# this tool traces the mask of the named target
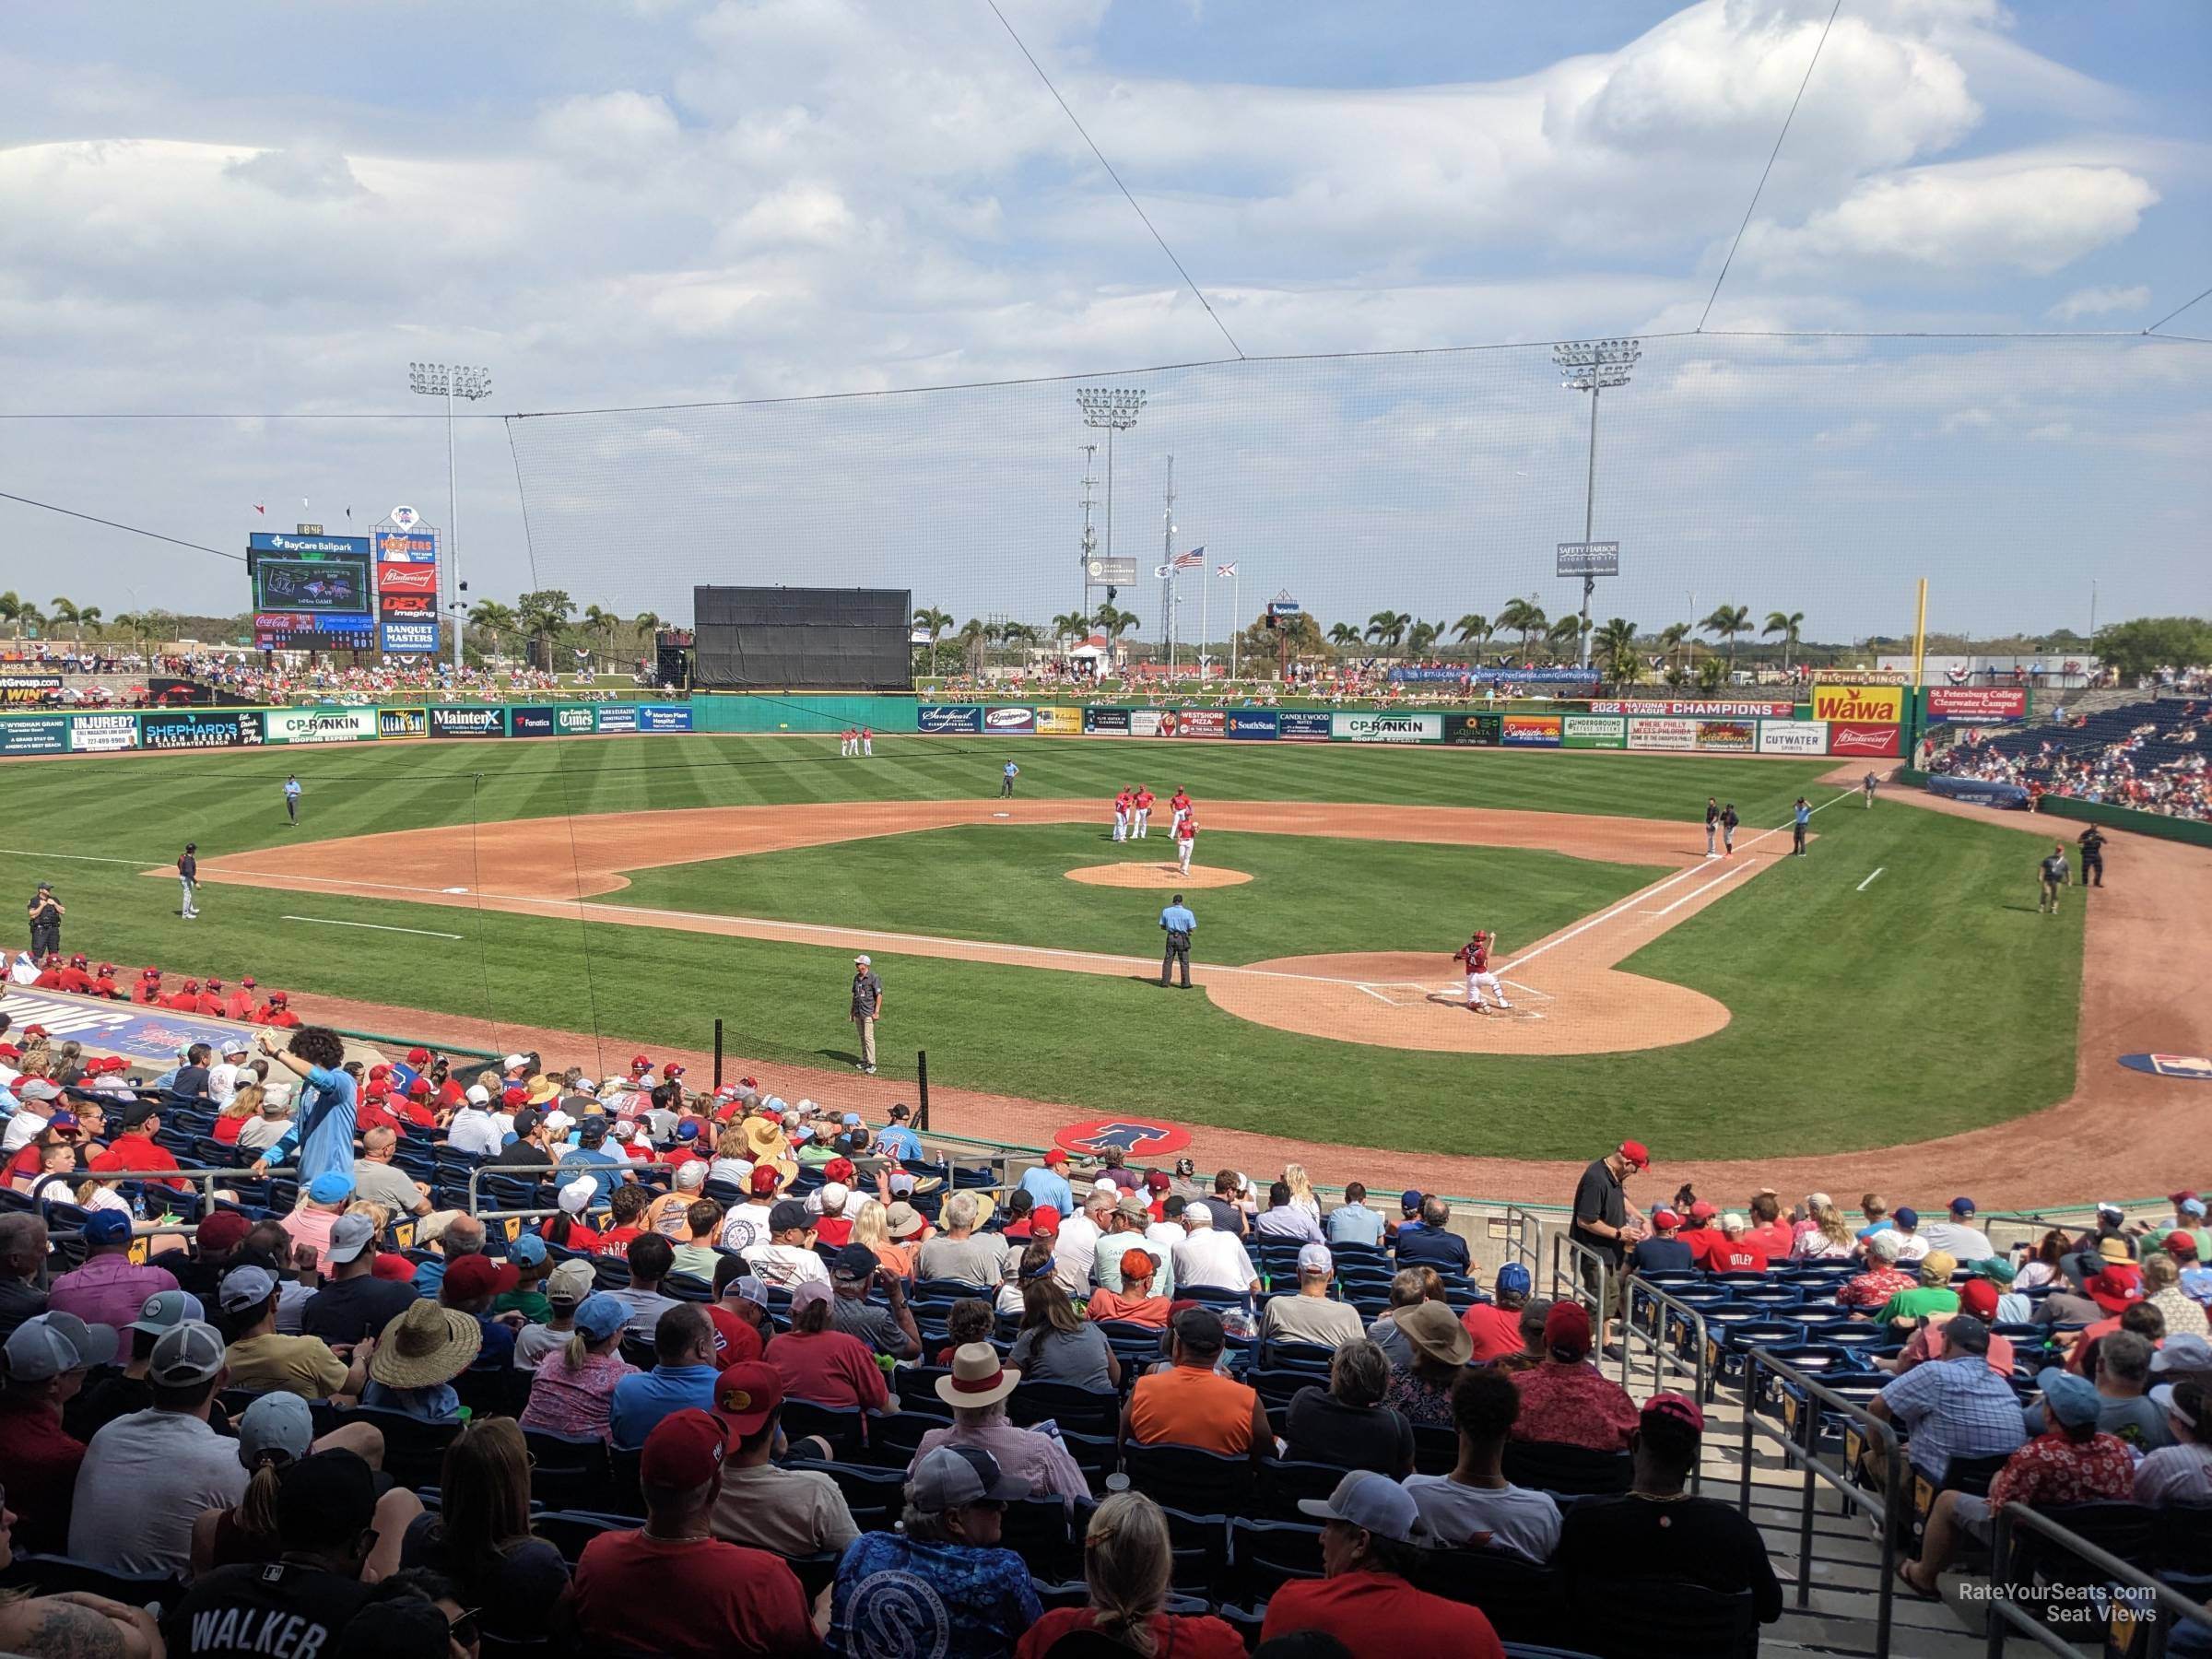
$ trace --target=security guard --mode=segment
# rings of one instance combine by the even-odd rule
[[[2081,852],[2082,884],[2085,888],[2092,885],[2100,888],[2103,865],[2103,849],[2105,839],[2100,830],[2092,822],[2077,840]]]
[[[41,882],[27,907],[29,927],[30,947],[33,957],[42,961],[46,956],[59,953],[62,942],[62,919],[66,910],[54,896],[53,883]]]
[[[1159,983],[1164,987],[1171,983],[1171,967],[1180,964],[1181,988],[1191,988],[1190,954],[1191,936],[1196,926],[1195,915],[1184,903],[1183,895],[1178,892],[1159,914],[1159,924],[1166,935]]]

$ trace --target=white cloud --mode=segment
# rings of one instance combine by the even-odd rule
[[[677,115],[662,97],[624,89],[601,94],[574,96],[545,110],[536,120],[537,131],[547,148],[566,158],[597,167],[641,165],[665,153],[678,140],[680,129]]]
[[[2147,286],[2136,285],[2124,288],[2113,286],[2086,288],[2075,290],[2048,310],[2046,316],[2058,321],[2075,321],[2084,317],[2100,316],[2126,312],[2141,312],[2150,304],[2151,291]]]

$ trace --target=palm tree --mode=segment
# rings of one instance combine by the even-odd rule
[[[19,605],[15,619],[18,635],[33,632],[44,627],[47,618],[33,603],[25,602]]]
[[[88,631],[97,631],[103,614],[100,606],[94,606],[79,607],[77,614],[80,642],[85,639]]]
[[[512,608],[499,601],[487,599],[474,604],[468,614],[470,623],[479,630],[491,636],[496,651],[502,651],[506,638],[518,628],[520,619]]]
[[[1110,643],[1123,633],[1138,627],[1140,619],[1135,613],[1107,604],[1100,606],[1091,620],[1095,629],[1104,634]]]
[[[614,630],[620,623],[621,618],[594,603],[585,607],[582,620],[582,631],[586,638],[611,641]]]
[[[1698,626],[1702,629],[1722,636],[1728,643],[1728,671],[1732,674],[1734,669],[1735,636],[1750,629],[1750,616],[1747,607],[1723,604]]]
[[[1406,647],[1409,654],[1418,659],[1430,653],[1446,626],[1441,622],[1416,621],[1410,628],[1406,640]]]
[[[1730,672],[1722,659],[1716,656],[1710,656],[1700,665],[1695,677],[1701,688],[1709,694],[1719,691]]]
[[[1770,613],[1762,632],[1764,636],[1782,635],[1783,650],[1783,667],[1786,673],[1790,665],[1790,651],[1801,641],[1801,628],[1805,616],[1804,612],[1789,612],[1773,611]]]
[[[1475,645],[1477,656],[1481,646],[1493,636],[1494,629],[1489,619],[1478,613],[1468,613],[1461,617],[1453,626],[1455,636],[1459,643]]]
[[[50,602],[52,618],[56,628],[77,621],[79,617],[78,607],[68,597],[57,595]]]
[[[651,648],[656,640],[657,633],[664,624],[664,619],[650,611],[641,611],[630,619],[629,627],[633,629],[641,647]]]
[[[1547,642],[1555,654],[1560,654],[1560,647],[1571,649],[1579,645],[1583,625],[1578,613],[1569,613],[1550,624],[1546,632]]]
[[[957,637],[967,652],[971,676],[978,676],[981,672],[984,649],[990,641],[993,630],[990,625],[979,619],[971,618],[960,629]]]
[[[1670,625],[1660,632],[1658,640],[1665,653],[1677,655],[1677,668],[1680,666],[1679,655],[1692,630],[1690,624],[1679,622]]]
[[[524,630],[534,644],[543,648],[535,654],[549,665],[550,641],[564,631],[577,606],[564,590],[539,590],[524,594],[518,601],[517,615]]]
[[[1357,647],[1363,642],[1363,635],[1359,628],[1351,624],[1340,622],[1330,629],[1327,638],[1329,643],[1341,649],[1349,649]]]
[[[1548,628],[1548,619],[1543,608],[1533,601],[1517,598],[1509,601],[1500,610],[1495,626],[1501,630],[1519,632],[1522,637],[1523,653],[1525,657],[1530,652],[1533,635]]]
[[[0,594],[0,621],[13,627],[23,609],[23,603],[13,589]]]
[[[931,672],[938,672],[938,641],[941,636],[953,626],[955,619],[951,613],[934,607],[925,606],[915,609],[912,618],[914,626],[926,631],[928,635]]]
[[[1056,640],[1081,639],[1086,638],[1091,628],[1091,618],[1080,611],[1055,615],[1052,620],[1053,634]]]
[[[1402,641],[1413,619],[1409,613],[1398,613],[1385,609],[1371,616],[1366,630],[1366,638],[1394,649]]]
[[[1616,617],[1595,629],[1593,638],[1593,654],[1606,664],[1608,677],[1617,683],[1632,684],[1640,677],[1643,665],[1636,650],[1637,630],[1633,622]]]

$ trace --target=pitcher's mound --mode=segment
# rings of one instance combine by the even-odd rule
[[[1081,883],[1116,888],[1174,891],[1227,887],[1249,882],[1253,877],[1245,872],[1199,865],[1185,876],[1173,862],[1160,863],[1133,861],[1080,867],[1065,871],[1066,878]]]

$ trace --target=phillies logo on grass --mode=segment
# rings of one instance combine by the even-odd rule
[[[1189,1129],[1148,1120],[1118,1117],[1089,1120],[1056,1131],[1053,1145],[1072,1154],[1097,1157],[1116,1149],[1130,1160],[1144,1160],[1180,1151],[1191,1143]]]

